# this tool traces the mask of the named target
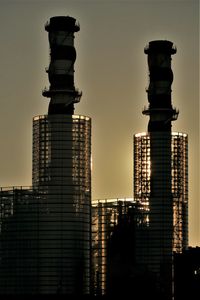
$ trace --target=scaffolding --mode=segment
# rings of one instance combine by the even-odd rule
[[[91,118],[79,115],[56,115],[35,116],[33,123],[33,187],[47,191],[46,204],[49,213],[43,216],[43,221],[40,225],[40,232],[43,232],[44,240],[41,238],[41,247],[48,249],[48,251],[44,252],[41,260],[47,262],[41,266],[41,270],[44,280],[41,279],[41,289],[40,293],[56,293],[57,287],[60,294],[90,294],[90,288],[91,224]],[[52,253],[50,258],[49,256],[50,251]]]
[[[58,185],[66,186],[68,190],[75,191],[73,190],[81,191],[90,193],[91,187],[91,120],[89,117],[78,115],[42,115],[33,118],[33,171],[32,175],[33,181],[33,186]]]
[[[180,254],[188,245],[188,139],[187,134],[178,132],[172,132],[171,137],[171,190],[173,202],[173,251]],[[151,193],[151,170],[150,149],[151,151],[150,142],[150,134],[146,133],[142,133],[134,135],[134,199],[148,206]]]
[[[172,184],[173,206],[173,220],[174,228],[173,251],[176,253],[180,253],[188,248],[188,138],[186,134],[180,133],[172,133]]]
[[[116,285],[116,281],[120,281],[120,292],[123,288],[123,280],[127,281],[124,285],[129,285],[128,281],[129,277],[123,275],[128,269],[132,277],[135,264],[135,243],[136,239],[135,235],[144,227],[148,226],[148,215],[146,209],[141,204],[137,203],[131,198],[116,199],[106,199],[93,201],[92,206],[92,289],[94,295],[107,295],[115,293],[119,289]]]

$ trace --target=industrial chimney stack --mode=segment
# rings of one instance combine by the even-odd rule
[[[149,78],[149,85],[147,89],[148,100],[149,106],[143,110],[143,114],[149,116],[148,133],[139,133],[134,136],[134,198],[144,205],[148,213],[148,220],[145,231],[145,238],[138,240],[137,259],[138,263],[144,270],[148,270],[151,278],[154,278],[155,288],[162,299],[171,300],[173,296],[173,252],[180,252],[188,246],[188,230],[187,217],[188,211],[187,207],[188,203],[187,184],[187,135],[182,133],[176,133],[171,131],[171,122],[176,120],[179,112],[172,106],[171,91],[171,87],[173,80],[173,73],[171,69],[171,56],[177,52],[172,42],[165,40],[156,40],[150,42],[144,51],[148,56]]]
[[[45,89],[43,92],[43,96],[51,98],[49,106],[48,114],[74,114],[74,103],[79,102],[81,97],[82,93],[77,90],[74,85],[74,63],[76,59],[76,51],[74,47],[74,32],[78,32],[81,28],[74,18],[67,16],[51,17],[49,22],[46,23],[45,28],[48,33],[49,37],[50,51],[50,61],[49,68],[46,70],[48,74],[50,85],[49,90]]]
[[[34,117],[33,124],[33,186],[45,193],[46,197],[44,205],[47,205],[48,213],[43,215],[40,229],[45,235],[46,240],[41,239],[40,247],[49,249],[52,253],[52,257],[46,258],[46,264],[41,269],[41,273],[45,276],[40,278],[40,293],[56,293],[77,295],[90,294],[90,270],[91,242],[90,238],[91,224],[91,119],[86,116],[74,114],[74,104],[80,101],[81,93],[74,87],[74,64],[76,57],[76,52],[74,46],[74,32],[79,31],[80,27],[74,18],[67,16],[51,17],[45,28],[48,33],[50,48],[50,64],[47,71],[50,84],[49,90],[44,90],[42,95],[50,98],[48,115],[38,116]],[[46,282],[51,283],[46,286]]]
[[[171,69],[171,55],[176,54],[176,49],[171,41],[151,41],[144,51],[148,56],[149,76],[150,80],[148,89],[147,90],[149,106],[148,109],[144,109],[143,114],[151,116],[148,127],[148,132],[163,131],[171,131],[171,122],[177,119],[178,115],[178,111],[172,107],[171,98],[171,85],[173,81],[173,73]]]

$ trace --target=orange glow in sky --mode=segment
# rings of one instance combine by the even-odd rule
[[[68,15],[76,18],[80,25],[80,32],[75,34],[75,44],[77,55],[75,66],[75,86],[84,92],[80,104],[76,104],[75,113],[90,116],[92,120],[92,154],[93,160],[92,183],[92,194],[94,199],[133,197],[133,134],[147,130],[148,118],[142,115],[143,106],[148,104],[145,89],[148,85],[148,71],[147,58],[144,52],[144,47],[153,39],[164,39],[172,41],[177,46],[177,52],[172,58],[172,68],[174,76],[172,87],[172,103],[180,111],[178,120],[173,123],[173,131],[187,132],[189,139],[189,242],[191,246],[200,245],[199,164],[199,60],[199,30],[198,25],[199,9],[197,0],[162,0],[158,1],[144,0],[139,1],[122,0],[92,0],[88,1],[34,0],[19,1],[3,0],[0,3],[0,38],[1,42],[0,53],[0,138],[1,142],[0,167],[0,186],[21,185],[31,185],[32,155],[32,120],[33,116],[47,113],[48,101],[41,93],[45,86],[49,86],[48,77],[45,69],[49,64],[49,50],[48,35],[43,26],[50,17],[58,15]]]

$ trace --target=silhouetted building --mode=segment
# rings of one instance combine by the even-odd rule
[[[142,234],[143,230],[148,222],[147,210],[138,203],[128,198],[122,199],[109,199],[93,201],[92,206],[92,257],[93,291],[94,295],[106,295],[111,297],[118,296],[131,295],[134,288],[134,295],[136,295],[137,289],[137,277],[135,255],[135,248],[136,234]],[[142,293],[140,289],[140,296]]]
[[[200,247],[189,247],[188,249],[183,251],[183,253],[175,253],[174,258],[174,298],[175,300],[179,300],[198,299],[200,294]]]
[[[42,202],[42,196],[38,194],[37,190],[32,190],[32,188],[20,187],[13,187],[5,189],[1,188],[0,193],[0,206],[1,210],[0,221],[0,294],[21,294],[38,293],[39,281],[39,266],[40,262],[38,253],[39,251],[39,237],[40,233],[39,228],[39,223],[40,213],[44,212],[40,206]]]
[[[176,120],[178,116],[178,111],[172,107],[171,98],[171,86],[173,79],[173,74],[171,68],[171,55],[176,53],[176,49],[171,41],[151,41],[145,49],[145,53],[148,55],[149,77],[150,79],[147,91],[149,106],[143,110],[143,114],[149,115],[148,133],[138,134],[134,135],[134,199],[147,207],[149,212],[149,221],[146,231],[146,238],[142,239],[136,240],[136,258],[141,273],[148,273],[153,280],[154,290],[154,294],[163,299],[171,300],[173,296],[173,252],[181,253],[188,245],[188,146],[187,135],[182,133],[175,133],[171,131],[171,122]]]
[[[47,70],[50,86],[43,91],[43,96],[50,98],[48,114],[33,117],[33,156],[32,187],[0,188],[0,294],[50,294],[111,296],[132,296],[136,299],[152,298],[166,300],[172,300],[174,286],[176,300],[186,295],[190,296],[191,291],[199,292],[200,276],[200,255],[199,248],[187,250],[188,246],[188,142],[186,133],[172,132],[170,123],[178,118],[178,111],[172,107],[171,90],[173,75],[171,68],[171,55],[176,53],[176,49],[170,41],[151,41],[145,49],[148,59],[150,83],[147,90],[149,105],[142,113],[150,117],[147,133],[134,135],[134,199],[111,199],[94,201],[91,205],[91,118],[74,114],[74,104],[79,102],[82,94],[74,87],[74,63],[77,55],[74,46],[74,33],[79,31],[80,27],[74,18],[66,16],[51,17],[45,28],[48,33],[50,48],[50,63]]]
[[[171,106],[171,86],[173,79],[171,68],[171,55],[177,52],[171,41],[152,41],[144,51],[148,56],[150,83],[147,91],[148,95],[149,107],[144,109],[143,113],[149,115],[150,119],[147,133],[139,133],[134,136],[134,200],[118,199],[98,200],[92,204],[92,231],[93,271],[92,275],[93,281],[93,291],[95,295],[124,296],[134,296],[136,300],[149,298],[172,300],[173,296],[174,253],[182,253],[188,246],[188,134],[171,131],[171,122],[177,119],[178,111]]]
[[[52,17],[45,27],[49,34],[50,52],[50,63],[47,71],[51,88],[43,90],[43,95],[50,98],[48,114],[34,117],[33,122],[33,187],[29,189],[15,188],[0,191],[1,210],[0,221],[1,226],[0,237],[1,244],[0,279],[0,294],[21,294],[25,293],[82,295],[90,293],[91,247],[91,118],[80,115],[74,115],[74,104],[80,101],[81,94],[74,86],[74,64],[76,57],[76,52],[74,46],[74,32],[79,31],[79,25],[73,17],[58,16],[60,17]]]

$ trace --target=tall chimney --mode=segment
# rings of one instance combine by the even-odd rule
[[[49,38],[50,50],[50,61],[49,68],[46,70],[48,74],[50,85],[49,90],[45,89],[43,92],[43,96],[51,98],[50,99],[48,114],[69,114],[69,115],[74,113],[74,103],[79,102],[81,97],[82,93],[77,90],[74,85],[74,63],[76,59],[76,51],[74,47],[74,32],[78,32],[80,29],[79,25],[74,18],[67,16],[51,17],[49,22],[47,22],[45,28],[48,33]]]

